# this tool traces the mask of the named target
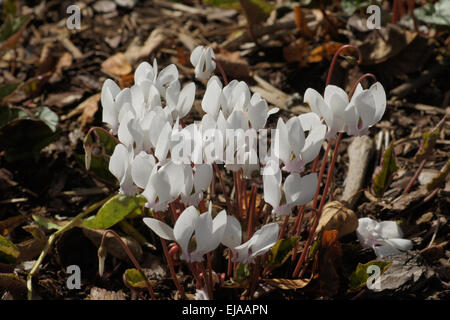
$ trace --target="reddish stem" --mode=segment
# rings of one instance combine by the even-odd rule
[[[296,229],[301,227],[299,227],[299,223],[301,224],[300,220],[304,220],[303,219],[303,213],[306,206],[306,204],[299,207],[297,214],[297,217],[295,222],[292,228],[291,227],[290,233],[294,233]],[[312,171],[310,172],[315,173],[317,170],[317,168],[320,155],[318,154],[315,159],[313,163]],[[301,219],[300,218],[301,215]],[[295,255],[295,252],[294,253]]]
[[[214,162],[213,165],[215,171],[219,179],[222,190],[222,193],[226,200],[227,207],[228,209],[228,213],[231,214],[233,213],[231,202],[229,196],[226,192],[225,185],[222,177],[221,172],[218,167],[217,163]]]
[[[166,258],[172,278],[175,285],[180,293],[182,298],[186,300],[186,296],[184,290],[180,284],[177,278],[174,267],[173,261],[170,255],[169,254],[166,241],[162,238],[160,238],[163,249],[164,254]],[[162,219],[159,214],[159,213],[155,211],[154,213],[155,217],[161,221],[162,221]]]
[[[286,216],[281,229],[278,237],[278,240],[282,239],[287,228],[288,223],[290,215],[286,215]]]
[[[225,72],[221,64],[217,59],[213,58],[213,60],[216,64],[216,65],[220,72],[224,80],[225,85],[228,85],[228,80]]]
[[[314,237],[314,234],[318,224],[324,204],[326,200],[329,186],[331,182],[331,178],[333,173],[334,167],[337,157],[339,145],[343,135],[343,133],[339,133],[338,137],[336,141],[335,148],[333,155],[332,160],[329,166],[326,182],[320,204],[315,217],[313,225],[311,229],[304,249],[295,269],[292,277],[302,276],[305,269],[303,269],[300,275],[298,275],[300,268],[303,264],[309,250],[312,241]]]
[[[153,290],[151,285],[137,260],[136,259],[131,251],[125,243],[117,233],[112,230],[106,230],[103,234],[100,247],[104,247],[104,242],[107,234],[110,233],[118,240],[132,262],[144,278],[149,292],[152,299],[156,299],[156,297]]]
[[[363,80],[366,78],[370,77],[371,78],[375,81],[373,82],[377,82],[377,78],[373,74],[369,73],[366,73],[357,80],[354,84],[351,90],[350,91],[349,96],[349,100],[351,99],[356,89],[358,84]]]
[[[326,85],[327,87],[330,83],[332,74],[334,70],[335,65],[338,57],[342,51],[348,48],[351,48],[357,51],[358,55],[358,63],[359,65],[362,61],[362,56],[360,51],[359,48],[353,45],[348,44],[342,46],[336,51],[334,55],[329,69],[327,78]]]
[[[213,298],[212,286],[210,282],[208,281],[208,277],[206,276],[206,272],[202,262],[198,262],[198,266],[200,267],[200,270],[203,275],[203,277],[205,281],[209,299],[212,300]]]
[[[256,193],[257,189],[256,185],[253,185],[251,190],[251,194],[248,208],[247,235],[247,236],[249,240],[252,236],[254,232],[254,221],[255,217],[254,217],[256,209],[255,207],[256,205]]]
[[[418,168],[415,173],[415,174],[411,179],[406,188],[404,189],[403,194],[407,194],[413,186],[416,181],[418,178],[425,165],[427,161],[427,159],[423,159]]]
[[[228,249],[228,259],[227,276],[229,277],[231,276],[232,268],[232,250],[230,249]]]

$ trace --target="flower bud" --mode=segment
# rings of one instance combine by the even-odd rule
[[[98,250],[99,268],[99,273],[100,277],[103,275],[105,262],[107,255],[107,251],[105,247],[104,246],[100,246]]]

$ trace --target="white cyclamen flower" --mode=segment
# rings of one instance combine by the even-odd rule
[[[173,120],[178,118],[181,119],[187,115],[191,109],[195,98],[195,94],[196,88],[194,83],[188,83],[180,92],[180,85],[179,81],[175,81],[167,88],[166,93],[167,108],[169,108]]]
[[[215,58],[214,52],[211,47],[206,48],[202,46],[198,46],[191,52],[190,60],[192,64],[195,68],[195,74],[196,78],[205,80],[209,78],[211,74],[216,68],[216,64],[213,59]]]
[[[177,220],[173,229],[159,220],[151,218],[144,218],[144,223],[160,237],[164,239],[177,242],[181,249],[180,259],[190,262],[198,262],[202,261],[205,254],[214,250],[218,247],[223,238],[227,223],[227,215],[224,209],[212,220],[212,207],[210,202],[208,211],[199,215],[195,207],[191,206],[183,211]],[[193,237],[195,234],[195,245],[192,245]]]
[[[338,132],[344,132],[345,130],[346,124],[344,112],[349,103],[348,94],[342,89],[334,85],[327,85],[325,90],[323,98],[315,89],[309,88],[306,91],[304,95],[304,102],[308,104],[313,112],[323,118],[328,128],[327,139],[334,138]]]
[[[131,147],[127,148],[124,144],[117,144],[111,157],[109,163],[109,170],[118,180],[120,184],[120,188],[119,192],[125,194],[129,195],[133,195],[137,193],[137,187],[134,185],[132,177],[132,164],[134,157],[134,152]]]
[[[162,167],[158,169],[157,166],[154,166],[144,190],[142,194],[147,200],[146,206],[155,211],[163,211],[167,210],[169,204],[177,198],[183,190],[184,184],[179,182],[183,180],[183,167],[174,163],[169,160]]]
[[[232,262],[249,263],[254,263],[255,257],[264,254],[269,251],[278,240],[279,227],[277,223],[270,223],[257,230],[247,242],[241,244],[242,233],[241,226],[238,220],[232,216],[228,216],[226,229],[222,240],[222,244],[230,248],[233,254]]]
[[[283,169],[289,172],[299,172],[303,171],[305,165],[315,159],[319,152],[323,141],[325,137],[326,127],[320,123],[319,117],[313,113],[308,113],[303,115],[289,119],[286,125],[280,116],[278,121],[273,144],[273,152],[274,156],[282,161],[285,165]],[[308,135],[305,139],[305,131],[309,131]]]
[[[102,113],[102,121],[109,124],[112,128],[112,133],[117,134],[119,123],[119,114],[121,109],[123,105],[127,103],[131,104],[131,92],[129,88],[122,90],[120,88],[113,80],[107,79],[104,83],[102,87],[101,95]]]
[[[281,183],[282,177],[280,169],[276,166],[274,166],[269,163],[270,168],[274,171],[273,174],[263,174],[264,196],[264,200],[272,206],[273,210],[272,212],[279,215],[289,215],[294,207],[305,204],[312,200],[316,191],[318,180],[316,173],[312,173],[302,177],[297,173],[290,174],[286,179],[283,186],[284,194],[286,200],[285,204],[279,205],[282,197],[281,188]]]
[[[161,96],[165,98],[166,87],[173,82],[178,80],[179,74],[176,65],[172,64],[163,69],[158,76],[158,66],[155,58],[153,62],[153,67],[147,62],[142,62],[137,68],[134,75],[134,80],[137,85],[141,85],[144,83],[144,87],[150,87],[150,84],[153,84],[159,91]]]
[[[362,86],[359,83],[356,89],[349,104],[344,111],[344,115],[346,122],[346,130],[348,135],[355,135],[360,136],[368,133],[368,129],[380,121],[386,109],[386,96],[385,91],[381,83],[377,82],[368,89],[363,90]]]
[[[203,197],[203,191],[207,190],[212,181],[213,175],[213,169],[211,164],[201,164],[195,165],[195,172],[193,172],[193,169],[190,164],[184,166],[184,187],[181,193],[181,202],[188,206],[197,206]]]
[[[403,233],[395,221],[388,221],[378,222],[369,218],[359,218],[359,225],[356,231],[357,236],[362,246],[368,248],[372,248],[379,259],[385,256],[401,253],[403,251],[412,249],[412,241],[403,238]]]

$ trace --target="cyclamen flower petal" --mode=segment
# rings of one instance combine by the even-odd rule
[[[270,115],[274,114],[280,110],[278,108],[274,108],[269,111],[267,101],[263,100],[257,92],[252,97],[248,106],[248,117],[250,122],[253,129],[258,130],[264,128],[266,124],[267,120]]]
[[[285,124],[282,118],[278,119],[277,127],[272,147],[272,152],[274,156],[281,160],[284,164],[283,170],[291,173],[296,172],[298,173],[303,171],[305,165],[313,160],[319,153],[322,142],[325,137],[325,133],[326,127],[321,124],[316,124],[318,116],[312,116],[308,114],[304,118],[296,117],[290,118],[286,124]],[[305,132],[309,130],[309,135],[305,138]],[[303,129],[302,121],[303,122],[308,130]],[[307,123],[313,121],[314,124]]]
[[[386,108],[386,95],[383,87],[378,81],[369,88],[364,91],[359,83],[349,104],[344,110],[344,114],[347,124],[347,134],[352,135],[362,135],[367,134],[369,128],[381,120]]]
[[[224,245],[230,248],[238,247],[241,243],[242,237],[242,231],[240,222],[234,217],[230,215],[230,216],[227,217],[227,225],[224,234],[224,236],[221,242]]]
[[[178,80],[179,75],[178,70],[174,64],[169,65],[161,71],[158,76],[158,67],[156,59],[154,59],[152,67],[148,62],[142,62],[137,68],[134,75],[135,83],[139,85],[145,80],[149,80],[159,91],[161,96],[165,97],[165,87],[174,81]]]
[[[118,127],[120,118],[119,115],[123,105],[127,103],[131,103],[131,95],[129,87],[121,91],[119,87],[113,80],[107,79],[104,83],[102,87],[101,95],[102,113],[102,121],[111,125],[113,134],[117,134]]]
[[[202,46],[197,46],[193,51],[190,58],[192,64],[195,68],[195,74],[196,78],[205,80],[209,78],[211,74],[216,68],[216,64],[213,59],[215,58],[214,52],[213,52],[212,48],[205,48]]]
[[[403,233],[395,221],[386,221],[378,223],[378,222],[369,218],[359,218],[359,225],[356,231],[357,236],[362,246],[373,249],[378,258],[393,254],[398,254],[404,251],[412,249],[413,244],[410,240],[402,239]]]
[[[279,215],[289,215],[291,212],[293,207],[305,204],[312,200],[316,190],[318,182],[317,173],[312,173],[301,178],[298,173],[291,173],[285,180],[283,188],[286,200],[285,204],[280,205],[281,197],[281,172],[278,167],[275,167],[276,172],[272,175],[263,175],[264,195],[264,200],[272,206],[273,210],[272,212]]]
[[[134,156],[133,149],[129,148],[122,144],[118,144],[115,148],[109,162],[109,169],[112,174],[118,179],[120,184],[120,188],[119,192],[129,195],[133,195],[137,193],[137,189],[133,182],[131,171],[131,162]]]
[[[233,253],[232,262],[248,263],[254,263],[255,257],[265,254],[277,242],[279,230],[279,227],[277,223],[270,223],[265,225],[260,229],[256,231],[252,237],[245,243],[235,247],[230,247]]]
[[[210,203],[208,212],[199,215],[195,207],[191,206],[185,209],[178,218],[173,229],[166,224],[156,219],[150,218],[144,218],[144,223],[159,236],[164,239],[176,241],[182,250],[180,259],[190,262],[198,262],[203,260],[203,256],[208,252],[215,250],[218,246],[224,235],[227,223],[227,216],[224,210],[219,213],[213,220],[212,217],[212,208]],[[196,247],[194,251],[189,251],[189,244],[194,233],[195,235]]]
[[[133,160],[131,164],[131,172],[132,178],[134,182],[137,186],[141,188],[145,188],[147,184],[152,172],[155,165],[155,160],[153,156],[143,151],[137,155]]]
[[[222,98],[222,85],[220,81],[217,76],[213,76],[208,82],[206,90],[203,98],[201,103],[203,111],[212,116],[213,119],[217,119]]]

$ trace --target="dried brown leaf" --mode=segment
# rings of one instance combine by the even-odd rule
[[[271,285],[283,290],[295,290],[304,288],[310,283],[311,279],[288,279],[277,278],[273,279],[263,279],[264,282]]]
[[[328,230],[337,230],[338,233],[337,238],[340,238],[355,231],[358,226],[358,218],[354,211],[350,209],[348,209],[345,205],[338,201],[332,201],[334,202],[327,203],[324,207],[317,228],[317,232]]]
[[[120,52],[106,59],[101,65],[102,71],[106,73],[107,74],[114,76],[121,76],[126,75],[132,72],[132,66],[123,53]]]

